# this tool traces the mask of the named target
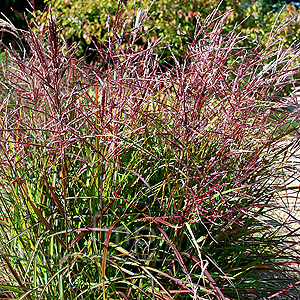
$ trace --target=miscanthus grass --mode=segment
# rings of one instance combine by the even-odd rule
[[[49,13],[48,28],[23,31],[10,27],[14,34],[21,37],[28,50],[5,47],[6,58],[2,63],[1,78],[0,133],[0,299],[9,299],[262,299],[299,299],[299,253],[296,242],[298,230],[290,224],[300,222],[289,214],[283,221],[277,215],[286,184],[297,176],[297,167],[287,163],[293,153],[290,149],[299,149],[297,114],[286,109],[296,98],[283,96],[284,89],[296,85],[299,72],[299,46],[287,48],[273,36],[267,49],[253,43],[252,49],[239,46],[246,37],[237,33],[236,27],[230,34],[222,32],[228,17],[215,11],[203,21],[199,20],[179,63],[174,57],[172,66],[161,65],[154,51],[160,44],[147,42],[139,48],[134,41],[146,34],[142,29],[148,12],[144,12],[131,31],[120,17],[121,7],[110,28],[109,41],[95,41],[94,47],[99,59],[97,64],[89,65],[82,60],[75,59],[76,45],[66,45],[59,25]]]

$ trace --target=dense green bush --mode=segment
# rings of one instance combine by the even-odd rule
[[[185,45],[194,29],[196,24],[196,16],[199,14],[203,20],[218,5],[218,1],[214,0],[207,1],[185,0],[158,0],[154,1],[150,0],[127,0],[125,3],[124,12],[122,16],[127,18],[125,26],[125,29],[129,30],[134,27],[136,13],[138,9],[150,9],[149,19],[144,29],[149,31],[136,43],[142,45],[149,39],[152,43],[158,39],[162,39],[161,46],[166,46],[171,45],[173,53],[178,60],[181,60],[183,54],[180,50],[183,44]],[[89,0],[85,1],[71,0],[51,0],[46,2],[51,5],[53,13],[58,16],[65,35],[69,42],[79,41],[81,50],[77,54],[82,55],[90,47],[94,47],[91,43],[91,36],[95,36],[99,38],[101,43],[106,40],[108,31],[107,22],[108,15],[110,15],[110,25],[111,27],[118,7],[118,2],[110,0]],[[264,2],[251,2],[243,0],[227,0],[219,4],[219,15],[228,11],[233,10],[223,29],[224,32],[230,32],[239,22],[241,24],[238,30],[251,35],[251,40],[247,40],[246,46],[249,46],[248,42],[252,40],[263,41],[262,45],[266,45],[275,21],[276,23],[275,28],[288,17],[296,16],[297,12],[295,6],[291,5],[286,6],[282,13],[270,11],[267,11],[268,5]],[[286,45],[290,45],[294,42],[299,39],[299,22],[295,22],[276,34],[277,38],[283,38]],[[169,61],[173,61],[169,50],[164,47],[159,54]],[[46,13],[41,22],[46,22]]]
[[[58,16],[67,38],[69,42],[77,41],[81,41],[81,51],[78,52],[80,56],[91,42],[91,36],[96,36],[102,41],[107,40],[108,24],[108,15],[110,15],[110,26],[112,26],[114,17],[118,8],[118,2],[109,0],[100,0],[96,1],[92,0],[84,1],[71,0],[67,1],[59,0],[55,0],[47,2],[53,6],[53,13]],[[141,46],[148,38],[152,43],[158,39],[163,38],[161,45],[171,45],[174,53],[177,58],[181,55],[178,51],[182,43],[182,39],[187,42],[188,38],[185,35],[189,34],[188,27],[191,32],[194,30],[196,22],[196,14],[201,10],[206,16],[213,7],[211,3],[192,0],[184,1],[166,1],[158,0],[153,3],[150,11],[151,15],[150,19],[144,29],[150,32],[142,37],[137,43]],[[138,9],[147,10],[153,1],[148,0],[144,1],[138,1],[130,0],[126,2],[124,13],[122,16],[127,18],[125,28],[128,30],[134,26],[135,22],[135,16]],[[166,56],[170,56],[169,50],[164,50],[160,53],[168,52]],[[43,23],[47,18],[46,13],[44,17],[41,21]],[[179,26],[181,31],[182,38],[178,32]]]

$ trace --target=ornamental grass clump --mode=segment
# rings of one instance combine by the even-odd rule
[[[295,114],[285,108],[297,99],[280,96],[285,87],[295,84],[300,68],[296,62],[300,54],[298,46],[285,49],[279,40],[270,41],[267,50],[254,43],[252,49],[239,46],[246,37],[233,31],[224,35],[222,31],[228,15],[218,16],[217,10],[197,25],[181,63],[174,58],[172,66],[161,66],[155,53],[160,41],[137,47],[135,41],[143,32],[148,12],[144,12],[135,29],[127,30],[120,9],[109,29],[108,42],[96,41],[93,47],[100,60],[91,66],[75,58],[76,45],[66,45],[60,27],[50,15],[47,30],[16,31],[30,50],[6,48],[6,59],[2,64],[0,120],[0,191],[0,235],[0,294],[3,299],[274,299],[296,299],[299,295],[299,250],[297,246],[297,219],[288,212],[285,219],[277,217],[287,185],[295,178],[297,169],[288,163],[294,148],[298,149],[298,125]]]

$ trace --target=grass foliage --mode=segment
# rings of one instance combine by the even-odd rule
[[[288,99],[278,96],[286,86],[295,84],[294,78],[299,72],[298,60],[300,52],[296,46],[285,51],[278,40],[272,40],[266,49],[258,44],[249,49],[240,46],[245,37],[233,31],[225,35],[221,33],[228,15],[218,17],[215,10],[202,22],[198,21],[187,51],[182,52],[182,63],[177,62],[170,68],[161,68],[155,49],[159,48],[159,41],[146,44],[137,49],[133,46],[141,33],[144,17],[139,18],[131,31],[122,31],[125,21],[118,17],[122,13],[119,7],[114,26],[110,28],[107,47],[94,45],[101,58],[98,64],[90,65],[76,59],[76,45],[67,46],[55,20],[50,15],[46,31],[19,31],[10,25],[9,29],[18,32],[30,47],[29,52],[6,47],[6,58],[2,63],[0,119],[0,258],[0,299],[223,299],[294,299],[298,297],[299,272],[296,267],[300,259],[296,241],[298,233],[291,224],[294,218],[286,218],[283,223],[276,215],[281,197],[287,183],[295,177],[296,171],[288,163],[292,149],[297,149],[297,125],[294,114],[284,108],[296,99]]]

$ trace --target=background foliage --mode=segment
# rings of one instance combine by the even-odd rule
[[[126,29],[132,27],[135,21],[135,17],[137,9],[146,9],[150,7],[150,18],[144,29],[150,33],[144,35],[137,43],[141,45],[145,42],[148,37],[152,43],[159,38],[162,38],[161,46],[172,45],[172,50],[176,58],[180,60],[183,54],[179,51],[181,44],[186,42],[189,38],[191,32],[195,29],[196,17],[199,13],[203,20],[212,10],[218,6],[218,1],[214,0],[206,1],[201,1],[189,0],[185,1],[175,0],[169,0],[165,1],[159,0],[154,1],[153,6],[151,0],[139,1],[129,0],[124,2],[125,8],[123,16],[127,18]],[[53,7],[52,11],[59,19],[69,42],[78,41],[81,43],[79,55],[84,53],[91,54],[87,50],[91,44],[91,36],[96,36],[103,42],[107,37],[107,16],[111,15],[110,22],[111,26],[118,5],[117,1],[105,0],[90,1],[66,0],[51,0],[47,2]],[[252,41],[257,41],[266,40],[262,43],[267,45],[269,35],[272,34],[272,29],[275,21],[276,23],[275,27],[289,17],[295,16],[299,22],[297,13],[297,8],[293,5],[286,5],[282,2],[253,1],[238,0],[240,1],[228,0],[222,2],[219,6],[219,14],[233,10],[224,27],[223,30],[229,32],[233,29],[236,24],[242,23],[239,29],[245,33],[251,35]],[[300,26],[298,22],[295,22],[277,34],[277,38],[283,38],[285,45],[290,45],[299,39]],[[168,61],[172,61],[170,53],[167,49],[162,49],[160,53]],[[281,13],[277,9],[284,7]]]

